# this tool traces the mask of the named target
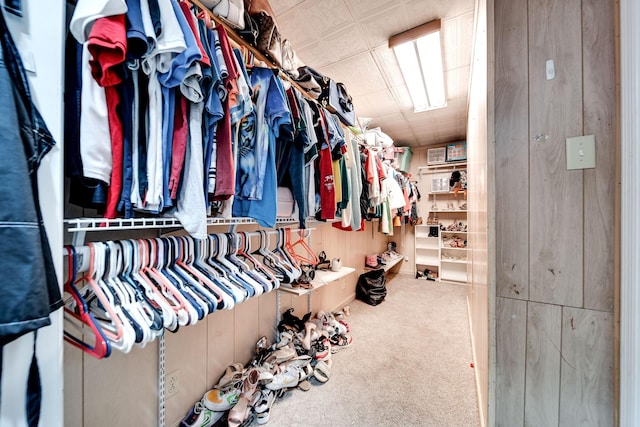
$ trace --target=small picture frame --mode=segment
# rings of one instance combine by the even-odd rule
[[[451,143],[446,146],[446,162],[463,161],[467,159],[466,150],[466,142],[462,142]]]
[[[446,163],[446,147],[428,149],[427,154],[428,159],[427,160],[427,165],[433,165],[442,164]]]
[[[431,193],[448,193],[450,189],[449,188],[449,176],[435,176],[431,178]]]

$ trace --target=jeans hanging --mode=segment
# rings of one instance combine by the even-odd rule
[[[5,278],[0,285],[3,296],[0,300],[0,353],[5,345],[23,335],[51,323],[49,314],[63,305],[38,200],[37,170],[42,159],[51,149],[55,143],[43,119],[32,101],[25,70],[1,11],[0,13],[0,118],[0,229],[0,270]],[[34,349],[28,382],[27,411],[30,426],[38,423],[40,408],[40,383]]]

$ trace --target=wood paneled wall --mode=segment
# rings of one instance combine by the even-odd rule
[[[277,292],[272,292],[256,298],[252,298],[229,311],[221,310],[192,326],[181,327],[177,333],[166,333],[165,357],[165,373],[178,372],[178,393],[166,400],[166,426],[177,426],[184,415],[218,380],[228,365],[234,362],[246,363],[252,358],[256,341],[263,335],[273,340],[275,336],[277,313]],[[158,425],[158,345],[157,340],[142,349],[136,347],[127,355],[115,350],[108,359],[97,360],[66,343],[64,347],[65,399],[65,426],[73,427],[88,426],[96,427],[127,426],[154,427]],[[356,268],[354,273],[314,292],[311,299],[311,309],[314,314],[319,310],[335,310],[355,299],[355,286],[359,275],[364,272],[364,254],[386,251],[387,236],[377,232],[377,222],[367,223],[364,232],[344,232],[325,224],[309,224],[315,228],[310,239],[312,248],[317,252],[324,250],[329,258],[341,257],[343,265]],[[302,316],[309,310],[307,296],[299,297],[285,293],[280,293],[281,312],[293,306],[295,315]],[[112,235],[105,233],[94,238],[104,239],[129,238],[131,233]],[[211,227],[210,232],[226,232],[226,227]]]
[[[468,228],[468,259],[472,262],[467,265],[469,290],[468,296],[471,325],[471,330],[479,408],[482,425],[490,425],[488,409],[490,404],[489,393],[490,376],[489,367],[490,355],[489,338],[492,325],[489,313],[493,310],[491,300],[495,290],[488,285],[493,281],[494,270],[489,238],[493,220],[493,176],[489,168],[493,159],[489,155],[492,151],[492,142],[493,129],[491,117],[491,96],[492,86],[489,82],[491,74],[488,66],[490,58],[489,43],[491,39],[491,29],[488,24],[492,3],[486,0],[476,0],[475,26],[469,97],[469,107],[467,133],[468,161],[468,212],[467,216]]]
[[[605,426],[614,424],[613,375],[614,216],[615,124],[614,2],[598,0],[495,0],[495,118],[496,236],[496,305],[495,424],[500,426],[535,425],[582,425]],[[565,138],[595,134],[597,151],[596,169],[567,171],[566,167]],[[546,60],[554,60],[556,72],[555,79],[545,80]]]

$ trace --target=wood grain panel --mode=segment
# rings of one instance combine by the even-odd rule
[[[529,114],[528,83],[528,58],[527,45],[528,41],[527,0],[495,0],[495,141],[496,223],[496,273],[497,295],[511,298],[528,299],[529,293],[528,273],[529,269],[529,147],[528,136]]]
[[[84,410],[84,425],[99,427],[128,426],[153,427],[158,425],[158,341],[149,344],[143,349],[134,346],[130,353],[126,354],[114,349],[108,359],[96,359],[90,356],[84,355],[84,397],[82,403]],[[42,424],[47,424],[45,419]]]
[[[234,346],[236,330],[234,328],[234,312],[229,310],[220,310],[207,317],[206,321],[208,329],[207,346],[207,384],[211,386],[217,383],[227,366],[235,362]]]
[[[518,300],[498,297],[496,305],[496,405],[495,425],[507,427],[524,425],[525,373],[527,310],[527,302]]]
[[[64,373],[64,426],[83,426],[83,406],[81,402],[83,401],[83,361],[84,357],[92,357],[87,355],[82,351],[65,342],[64,347],[63,369]]]
[[[597,0],[583,0],[582,30],[583,36],[583,59],[584,133],[596,135],[596,169],[585,169],[584,176],[585,231],[584,238],[584,308],[613,312],[614,243],[615,147],[615,106],[614,9],[610,3]]]
[[[171,424],[182,419],[186,414],[189,407],[202,398],[202,395],[212,386],[207,381],[205,373],[207,368],[207,323],[202,321],[194,325],[179,328],[178,334],[165,333],[165,370],[166,374],[178,371],[178,393],[166,399],[165,414],[167,422]]]
[[[525,399],[525,426],[542,426],[549,427],[558,425],[560,382],[561,316],[561,307],[554,305],[530,302],[528,303],[526,344]]]
[[[258,325],[259,331],[258,336],[266,336],[270,343],[276,339],[277,321],[277,291],[273,291],[263,295],[259,299],[259,321]]]
[[[255,345],[259,337],[259,305],[258,298],[250,298],[242,303],[235,306],[234,311],[234,362],[240,362],[244,364],[248,363],[255,353]]]
[[[562,360],[560,406],[560,425],[601,426],[613,425],[613,340],[612,336],[613,324],[612,314],[604,312],[565,307],[563,311],[562,342]]]
[[[581,0],[530,0],[529,7],[530,139],[530,300],[581,307],[583,300],[583,171],[566,171],[565,138],[582,134],[582,97]],[[545,80],[545,63],[550,59],[555,61],[556,78]]]

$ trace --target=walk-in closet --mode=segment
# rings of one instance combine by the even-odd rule
[[[636,425],[633,404],[640,381],[631,369],[635,345],[633,303],[623,307],[633,269],[621,249],[636,228],[620,185],[633,181],[625,154],[634,131],[623,93],[637,54],[624,48],[635,37],[628,24],[640,10],[631,0],[398,0],[77,0],[38,2],[2,0],[0,30],[1,187],[0,256],[3,296],[0,303],[0,427],[37,426],[93,427],[332,426],[503,426]]]

